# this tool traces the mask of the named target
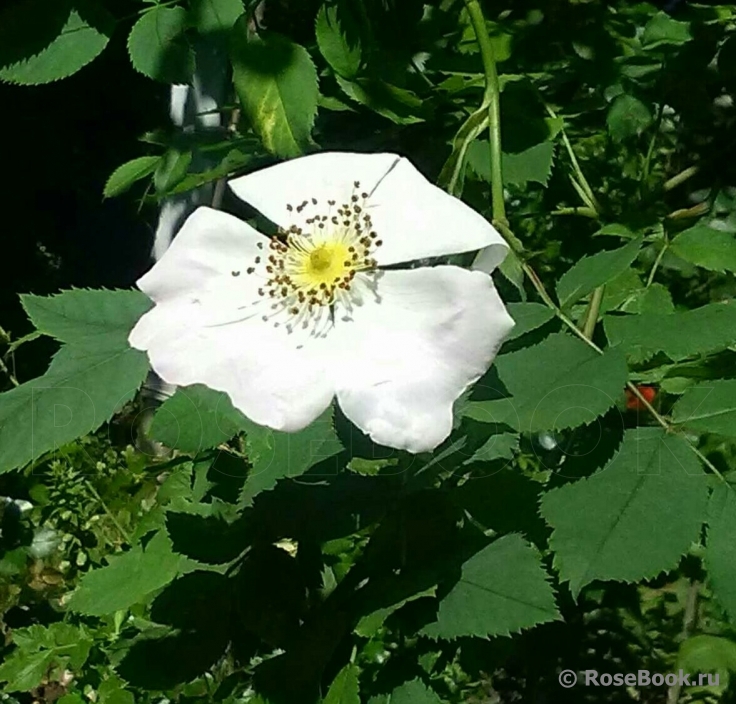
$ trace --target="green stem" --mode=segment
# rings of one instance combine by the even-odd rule
[[[486,84],[483,103],[487,106],[489,119],[489,139],[491,171],[491,184],[493,221],[507,222],[504,200],[501,141],[500,98],[500,86],[493,49],[487,30],[484,16],[478,0],[464,0],[480,49]]]
[[[583,172],[563,125],[561,129],[562,140],[568,154],[577,182],[573,181],[573,186],[579,186],[583,193],[578,192],[585,204],[598,213],[600,212],[600,208],[593,191]],[[545,105],[546,109],[549,115],[554,119],[558,118],[557,114],[552,109],[549,105]]]
[[[699,172],[699,166],[691,166],[682,171],[666,181],[663,185],[663,190],[666,192],[672,190],[688,180]]]
[[[599,216],[596,210],[587,206],[581,207],[567,207],[559,208],[551,213],[553,215],[576,215],[593,219],[598,219]]]
[[[588,339],[592,339],[593,334],[599,317],[600,309],[604,294],[605,286],[600,286],[595,289],[592,295],[590,303],[587,310],[583,328],[583,333]]]
[[[646,283],[646,288],[651,287],[656,273],[664,255],[668,248],[669,244],[668,242],[665,242],[662,247],[657,256],[654,262]]]

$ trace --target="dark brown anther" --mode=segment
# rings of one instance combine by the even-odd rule
[[[287,207],[287,211],[292,212],[294,209],[292,205],[291,204],[287,204],[286,209]]]
[[[351,262],[348,260],[343,262],[343,266],[346,267],[350,266]]]
[[[357,195],[353,195],[351,198],[352,202],[355,203],[359,200],[359,199]]]
[[[375,243],[376,246],[378,247],[382,246],[383,242],[382,240],[377,240]]]
[[[356,189],[360,187],[360,183],[359,181],[355,181],[354,184],[354,186]]]
[[[336,203],[336,201],[334,200],[328,200],[328,205],[330,206],[334,206]]]
[[[255,258],[255,263],[258,264],[261,262],[261,258],[262,257],[258,256],[256,257]]]
[[[273,267],[269,265],[269,266],[266,267],[267,274],[268,273],[270,274],[273,273]]]
[[[258,242],[256,246],[257,246],[258,249],[263,249],[263,244],[262,242]]]
[[[312,198],[311,201],[313,205],[317,205],[318,202],[316,198]]]
[[[232,271],[231,274],[234,277],[236,277],[240,275],[240,271]]]
[[[255,271],[255,269],[254,267],[250,267],[246,269],[246,273],[250,275],[251,273],[252,275]]]

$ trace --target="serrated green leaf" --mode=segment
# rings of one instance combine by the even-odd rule
[[[353,664],[348,664],[339,672],[333,681],[328,692],[323,701],[323,704],[360,704],[359,687],[359,670],[357,666]]]
[[[135,290],[108,290],[73,289],[50,296],[27,294],[20,295],[21,302],[30,319],[38,330],[63,342],[90,347],[94,350],[116,346],[126,348],[128,334],[140,317],[151,308],[152,302],[142,292]]]
[[[661,11],[653,16],[646,25],[642,37],[642,43],[645,48],[650,49],[665,45],[681,45],[689,41],[692,37],[689,23],[676,20],[671,17],[665,12]]]
[[[686,261],[706,269],[719,272],[736,271],[736,238],[733,233],[713,229],[704,224],[699,224],[682,232],[675,237],[670,246],[671,251]]]
[[[173,397],[167,400],[157,411],[150,430],[150,437],[168,446],[189,453],[196,453],[205,449],[215,447],[228,440],[245,428],[252,427],[251,423],[235,408],[227,395],[202,385],[196,385],[177,389]]]
[[[512,340],[540,327],[551,320],[556,316],[551,308],[540,303],[507,303],[506,308],[516,324],[506,340]]]
[[[638,315],[615,316],[611,315],[604,316],[604,326],[610,345],[620,347],[633,363],[642,363],[661,351],[674,361],[679,361],[691,356],[719,351],[736,343],[736,305],[729,303],[718,303],[687,311],[668,314],[645,313]]]
[[[3,448],[0,458],[0,473],[24,466],[42,455],[97,429],[127,402],[131,400],[146,377],[149,367],[146,354],[132,348],[110,346],[101,349],[79,345],[67,345],[58,352],[45,375],[0,395],[0,444]]]
[[[696,431],[704,433],[716,433],[736,438],[736,380],[716,380],[697,385],[686,390],[681,398],[672,409],[672,418],[674,422]]]
[[[601,356],[576,338],[560,333],[548,337],[538,345],[497,357],[495,366],[501,381],[510,394],[511,398],[498,398],[470,402],[464,414],[479,421],[506,424],[521,432],[570,428],[590,422],[613,406],[621,394],[627,379],[627,367],[624,357],[617,350],[608,350]],[[489,391],[496,395],[504,389],[486,389],[480,381],[474,392],[475,397]]]
[[[524,186],[528,183],[533,182],[546,186],[551,175],[555,151],[555,144],[551,141],[545,141],[518,153],[503,153],[502,158],[503,180],[506,185]]]
[[[154,172],[161,158],[157,156],[142,156],[134,159],[123,164],[114,171],[109,178],[104,188],[103,194],[105,198],[115,197],[127,191],[133,184]]]
[[[703,470],[685,440],[656,428],[640,428],[627,431],[618,453],[606,467],[591,476],[548,492],[541,501],[541,514],[554,530],[549,544],[555,555],[554,563],[562,579],[569,582],[574,598],[584,586],[597,579],[606,580],[634,581],[652,577],[676,566],[679,559],[697,539],[706,516],[708,490]]]
[[[191,23],[200,34],[221,33],[228,32],[245,10],[243,0],[190,0]]]
[[[390,694],[374,696],[369,700],[369,704],[442,704],[442,701],[434,691],[425,686],[421,680],[417,679],[405,683],[393,690]]]
[[[487,637],[505,635],[560,618],[553,592],[537,551],[518,535],[507,535],[487,546],[464,563],[459,581],[440,602],[437,621],[425,627],[421,633],[434,638],[451,639],[467,636]]]
[[[622,312],[643,314],[643,313],[666,314],[674,313],[675,309],[671,294],[668,288],[661,284],[654,283],[648,287],[642,288],[632,293],[623,304],[621,307]]]
[[[337,75],[338,85],[348,97],[397,124],[416,124],[425,120],[423,113],[424,103],[417,95],[410,91],[390,84],[378,79],[357,79],[352,82]]]
[[[252,469],[247,479],[241,495],[241,502],[249,505],[258,493],[273,488],[280,479],[299,476],[315,465],[334,457],[344,450],[335,432],[333,418],[333,411],[331,407],[303,431],[295,433],[285,433],[252,424],[247,435],[248,454]],[[330,462],[329,473],[333,474],[337,471]]]
[[[554,143],[550,138],[517,153],[502,153],[503,180],[505,185],[523,186],[530,182],[535,182],[546,186],[550,177],[554,160]],[[475,139],[468,147],[467,155],[468,165],[479,177],[489,182],[491,179],[488,140]]]
[[[93,641],[82,629],[60,621],[46,627],[36,624],[29,627],[13,630],[13,640],[17,647],[0,666],[0,681],[6,680],[7,684],[4,689],[10,692],[14,691],[27,692],[40,684],[51,667],[68,667],[77,670],[82,667],[88,656]]]
[[[650,109],[640,100],[630,95],[623,94],[615,98],[608,111],[607,122],[609,133],[616,141],[622,141],[628,138],[639,135],[651,125],[653,119]]]
[[[316,36],[319,50],[330,65],[337,73],[345,78],[351,79],[355,77],[360,67],[362,54],[359,25],[348,3],[330,1],[322,5],[318,14],[316,24]]]
[[[638,255],[641,247],[642,240],[638,238],[620,248],[584,257],[579,261],[561,277],[557,285],[557,294],[562,308],[568,307],[592,293],[596,288],[605,284],[627,271]]]
[[[68,603],[70,610],[88,615],[101,616],[125,609],[143,600],[152,593],[170,583],[177,575],[182,558],[172,551],[171,542],[165,531],[159,531],[145,546],[137,545],[126,553],[109,556],[107,566],[92,570],[84,575]]]
[[[184,35],[188,22],[188,12],[182,7],[153,6],[135,24],[128,38],[128,52],[133,67],[142,74],[152,79],[166,83],[185,84],[191,80],[194,70],[194,54]]]
[[[312,144],[311,133],[317,111],[319,91],[316,70],[308,53],[303,47],[278,34],[268,33],[260,37],[248,38],[247,23],[241,19],[235,26],[231,48],[234,82],[237,94],[245,114],[262,141],[267,150],[281,157],[295,157],[300,155]]]
[[[0,666],[0,681],[8,681],[4,688],[7,692],[28,692],[41,683],[54,658],[53,651],[43,650],[33,653],[27,653],[21,650],[15,650]]]
[[[723,607],[732,622],[736,624],[736,544],[733,539],[736,532],[736,494],[732,486],[725,484],[718,484],[714,489],[709,506],[708,530],[706,544],[705,562],[708,577],[714,595]]]
[[[0,80],[23,85],[41,85],[62,79],[77,72],[97,57],[106,47],[115,25],[115,20],[103,7],[88,0],[75,0],[71,2],[60,2],[57,8],[49,8],[47,3],[23,3],[7,8],[0,17],[0,43],[6,43],[11,48],[0,48]],[[57,34],[55,25],[60,19],[64,19]],[[37,33],[36,24],[41,24],[41,32]],[[27,41],[27,46],[23,46],[23,36]],[[42,18],[48,13],[49,19]]]

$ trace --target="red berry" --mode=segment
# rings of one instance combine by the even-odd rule
[[[642,402],[632,391],[627,388],[626,391],[626,407],[630,410],[644,410],[645,406]],[[654,400],[657,394],[656,388],[652,386],[642,385],[637,385],[637,389],[646,401],[651,404]]]

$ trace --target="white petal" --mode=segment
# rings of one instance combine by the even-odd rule
[[[465,252],[487,248],[486,263],[488,273],[505,258],[508,247],[502,237],[486,219],[466,204],[432,184],[406,159],[402,158],[382,180],[369,200],[367,209],[373,220],[373,227],[383,244],[374,255],[380,266],[402,263],[418,259]]]
[[[182,299],[200,298],[218,292],[221,297],[236,300],[253,300],[257,295],[259,281],[246,273],[248,268],[254,265],[255,258],[267,251],[269,240],[238,218],[207,207],[200,207],[186,220],[178,234],[159,262],[137,282],[138,287],[157,303]],[[259,242],[264,249],[258,248]]]
[[[336,389],[339,404],[348,418],[378,443],[416,453],[432,450],[448,436],[452,427],[452,407],[455,400],[487,370],[501,344],[514,325],[495,289],[490,275],[449,266],[382,272],[376,284],[377,297],[365,296],[362,305],[352,308],[349,322],[344,322],[341,311],[336,311],[335,335],[340,353]]]
[[[335,394],[325,371],[327,364],[327,348],[324,340],[286,332],[283,326],[277,328],[258,317],[227,325],[211,325],[209,312],[204,308],[177,301],[156,306],[139,320],[128,339],[133,347],[147,351],[152,367],[164,381],[180,386],[201,383],[228,394],[235,406],[254,422],[282,431],[293,432],[304,428],[325,410]]]
[[[352,195],[364,192],[370,194],[399,159],[397,155],[386,153],[364,154],[348,152],[322,152],[286,161],[229,181],[229,185],[237,196],[251,205],[276,224],[285,227],[295,222],[295,215],[287,211],[287,205],[297,206],[314,198],[318,200],[318,209],[323,213],[327,200],[335,200],[339,205],[349,202]],[[355,188],[355,182],[359,182],[359,188]]]

